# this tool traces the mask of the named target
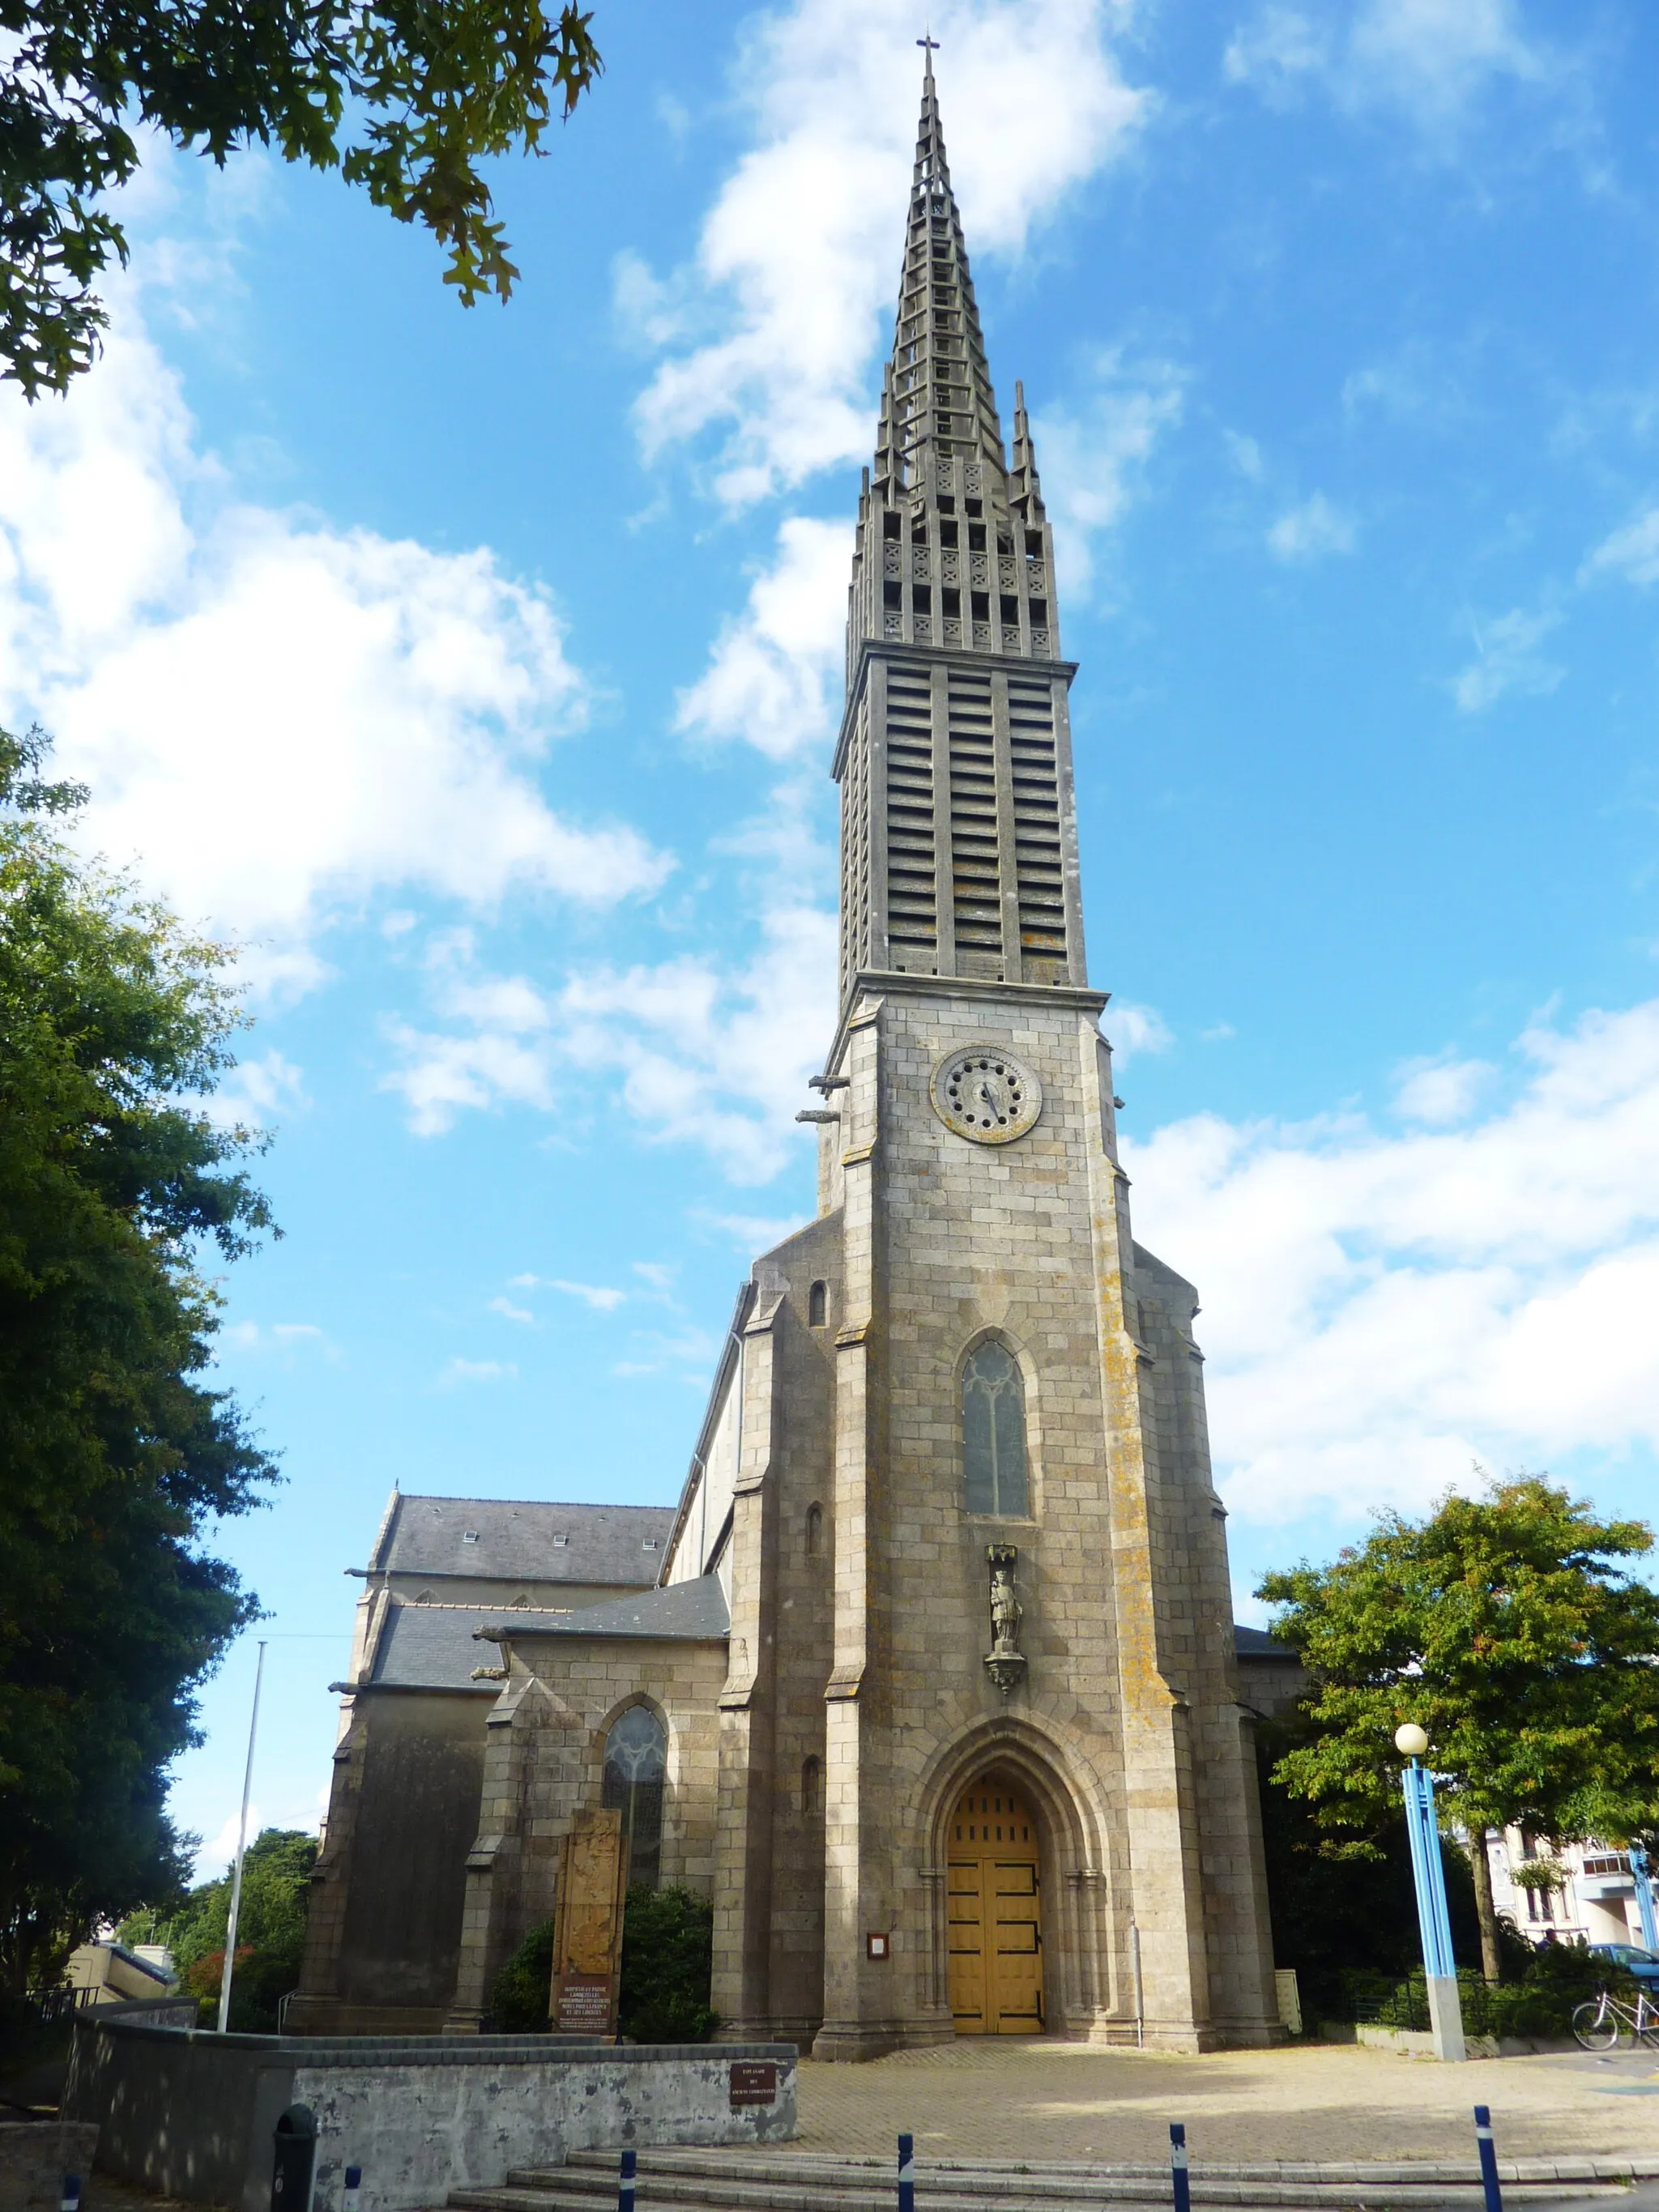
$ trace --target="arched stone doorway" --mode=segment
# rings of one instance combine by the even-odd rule
[[[949,2000],[957,2034],[1039,2034],[1045,2027],[1040,1832],[1030,1796],[994,1771],[983,1775],[961,1793],[950,1815],[946,1839]]]

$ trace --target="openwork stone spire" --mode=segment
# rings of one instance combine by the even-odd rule
[[[951,185],[929,47],[927,60],[904,259],[890,368],[873,478],[887,494],[936,481],[948,492],[953,471],[939,465],[959,459],[981,460],[1000,474],[1004,465],[1003,441],[980,326],[961,222]]]
[[[928,50],[893,351],[885,372],[875,457],[861,490],[848,627],[848,704],[834,771],[842,786],[842,992],[848,1001],[861,974],[897,971],[1013,984],[1085,983],[1066,696],[1072,669],[1060,659],[1052,580],[1052,548],[1022,391],[1017,388],[1013,465],[1008,467],[945,147]]]

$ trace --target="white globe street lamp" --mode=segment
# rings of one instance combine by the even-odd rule
[[[1431,2024],[1437,2057],[1462,2062],[1466,2055],[1431,1771],[1421,1763],[1429,1747],[1429,1738],[1420,1725],[1407,1721],[1395,1730],[1394,1744],[1407,1762],[1401,1773],[1426,1979]]]

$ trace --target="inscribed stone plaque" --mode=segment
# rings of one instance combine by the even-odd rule
[[[735,2110],[748,2106],[771,2106],[776,2102],[778,2069],[775,2062],[733,2062],[729,2068],[729,2106]]]
[[[556,2029],[608,2038],[615,2033],[625,1878],[620,1811],[598,1808],[579,1814],[562,1844],[556,1918],[551,2014]]]

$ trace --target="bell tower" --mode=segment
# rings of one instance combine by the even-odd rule
[[[1211,1483],[1194,1287],[1133,1241],[1103,1011],[1086,970],[1067,695],[1077,668],[1061,657],[1053,541],[1019,386],[1011,461],[1005,453],[928,52],[896,324],[874,457],[860,493],[848,624],[847,702],[833,765],[842,797],[840,1019],[819,1089],[820,1218],[797,1243],[830,1268],[829,1673],[823,1686],[823,2011],[815,2053],[848,2058],[961,2033],[1032,2032],[1189,2049],[1278,2039],[1249,1714],[1238,1702],[1223,1506]],[[1024,1836],[1005,1870],[1039,1962],[999,1997],[995,1897],[1004,1804]],[[780,1406],[770,1465],[787,1460],[788,1407]],[[787,1285],[793,1243],[757,1270]],[[778,1700],[773,1739],[787,1766],[792,1723]]]
[[[860,970],[888,970],[1018,983],[1084,983],[1085,963],[1066,704],[1070,670],[1060,659],[1052,547],[1021,390],[1017,386],[1013,468],[1008,469],[939,117],[929,49],[893,347],[884,379],[875,460],[861,490],[848,629],[848,706],[834,769],[842,787],[841,985],[844,999]]]

